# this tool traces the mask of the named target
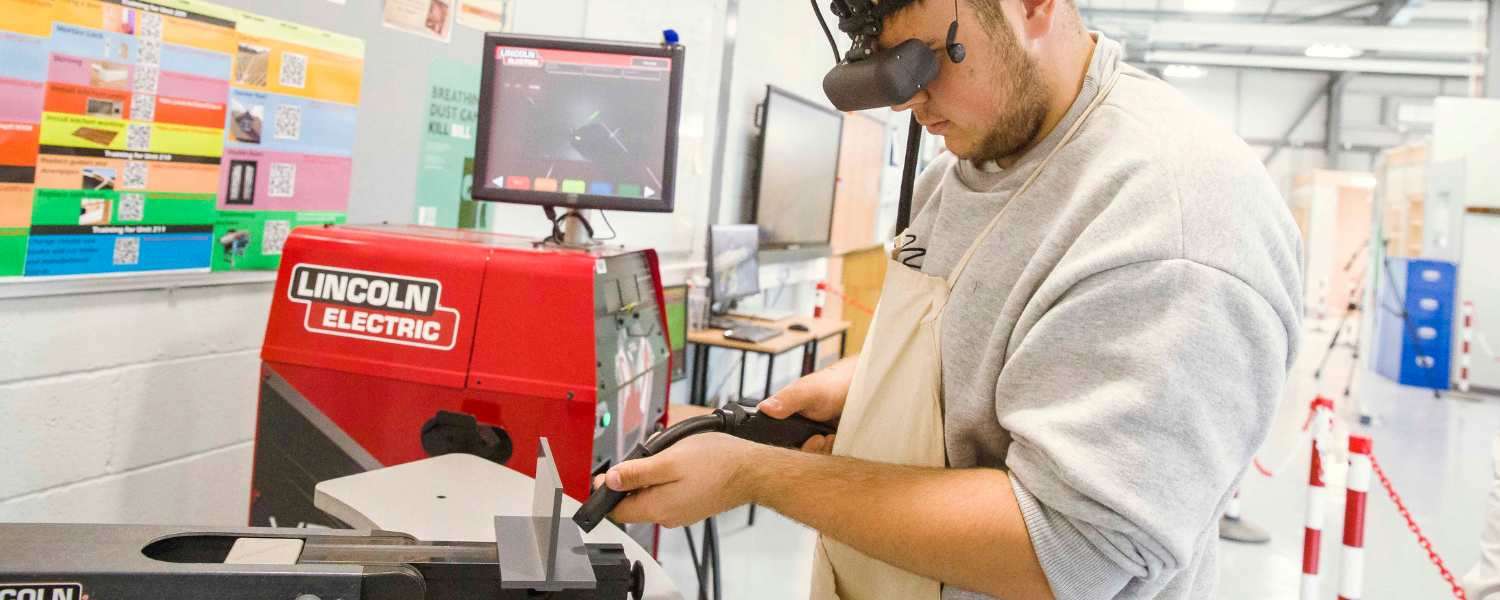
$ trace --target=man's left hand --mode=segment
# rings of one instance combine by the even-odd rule
[[[696,522],[754,500],[754,482],[748,475],[752,462],[765,447],[721,433],[706,433],[687,437],[656,456],[628,461],[615,466],[596,482],[615,490],[634,492],[619,504],[612,514],[614,520],[624,523],[655,523],[670,527],[679,527]]]

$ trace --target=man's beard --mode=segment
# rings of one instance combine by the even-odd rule
[[[1040,132],[1047,110],[1048,87],[1034,59],[1023,51],[1008,23],[1001,22],[996,27],[988,27],[999,50],[997,60],[1004,75],[1001,83],[1006,91],[996,109],[997,120],[982,140],[972,159],[978,163],[997,161],[1014,156],[1033,142]]]

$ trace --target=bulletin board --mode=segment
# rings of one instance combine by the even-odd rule
[[[289,230],[300,225],[344,222],[349,200],[353,151],[365,49],[359,39],[195,0],[0,0],[0,131],[0,279],[179,271],[275,269]]]

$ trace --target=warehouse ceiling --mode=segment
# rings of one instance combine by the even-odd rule
[[[1208,66],[1468,78],[1478,76],[1483,64],[1486,2],[1471,0],[1075,0],[1091,27],[1125,42],[1130,61],[1153,66],[1158,70]]]

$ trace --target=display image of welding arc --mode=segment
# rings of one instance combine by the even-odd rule
[[[668,84],[662,79],[638,79],[599,75],[581,66],[558,63],[541,70],[527,70],[517,67],[501,71],[500,93],[496,95],[493,113],[508,116],[492,130],[491,176],[537,174],[552,165],[556,174],[543,179],[579,180],[589,182],[608,182],[648,198],[656,197],[664,186],[662,175],[666,107],[663,99]]]
[[[592,162],[616,165],[625,164],[631,159],[632,151],[621,138],[622,128],[613,128],[599,119],[600,113],[596,111],[588,119],[587,123],[573,130],[571,146],[580,154]],[[661,182],[649,167],[642,165],[645,173],[657,187],[661,187]]]
[[[89,190],[113,190],[115,182],[115,169],[92,167],[86,167],[82,169],[82,189]]]

